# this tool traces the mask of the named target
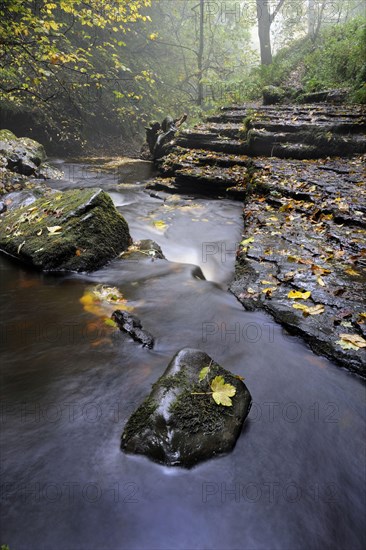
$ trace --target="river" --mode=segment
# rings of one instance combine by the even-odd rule
[[[1,542],[14,550],[278,550],[362,550],[365,546],[364,512],[365,508],[365,393],[362,381],[326,359],[314,355],[302,341],[288,334],[265,313],[247,312],[226,289],[234,273],[235,247],[242,237],[242,204],[226,200],[190,199],[174,196],[165,201],[146,192],[142,181],[149,176],[149,167],[136,163],[120,176],[93,170],[89,165],[58,162],[66,177],[51,184],[60,189],[89,185],[106,189],[128,222],[133,239],[150,238],[159,243],[168,261],[115,261],[93,274],[48,275],[31,271],[0,257],[1,349]],[[244,377],[254,402],[233,453],[202,463],[190,470],[164,467],[142,457],[130,456],[119,451],[120,436],[127,418],[149,392],[152,384],[163,372],[174,353],[185,346],[202,349],[228,370]],[[156,341],[153,351],[142,347],[120,332],[100,324],[97,314],[85,309],[80,300],[91,284],[117,286]]]

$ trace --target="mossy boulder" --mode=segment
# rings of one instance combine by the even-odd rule
[[[237,377],[224,369],[216,363],[205,353],[199,350],[185,348],[175,355],[164,373],[154,385],[151,393],[129,419],[122,434],[121,447],[126,453],[142,454],[157,462],[171,466],[191,467],[199,462],[232,450],[241,431],[243,423],[250,409],[251,403],[251,395],[243,382]],[[231,406],[218,405],[213,399],[210,385],[215,376],[222,376],[226,384],[231,384],[236,390]],[[205,367],[210,367],[206,379],[199,381],[200,371]]]
[[[7,212],[0,217],[0,250],[36,268],[48,271],[91,271],[99,268],[128,248],[132,241],[127,223],[117,210],[108,194],[96,187],[86,189],[61,192],[40,198],[28,206]]]

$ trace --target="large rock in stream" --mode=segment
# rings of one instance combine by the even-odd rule
[[[11,210],[0,217],[0,250],[13,257],[44,271],[91,271],[99,268],[128,248],[132,241],[127,223],[117,210],[108,194],[96,187],[80,190],[73,190],[44,196],[26,207]]]
[[[121,447],[126,453],[142,454],[157,462],[171,466],[191,467],[199,462],[232,450],[240,433],[245,419],[249,412],[251,404],[251,396],[245,385],[240,379],[217,364],[205,353],[199,350],[185,348],[181,350],[175,355],[164,373],[154,385],[151,393],[129,419],[122,434]],[[236,391],[232,398],[232,406],[218,405],[213,399],[211,385],[213,379],[218,376],[222,376],[225,383],[233,385]],[[209,372],[203,380],[199,381],[200,372],[205,367],[209,367]]]

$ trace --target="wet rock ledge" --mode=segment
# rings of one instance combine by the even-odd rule
[[[243,423],[250,410],[251,402],[250,393],[241,379],[222,368],[203,351],[185,348],[175,355],[164,373],[154,385],[151,393],[129,419],[122,434],[121,447],[126,453],[142,454],[159,463],[171,466],[181,466],[189,468],[202,461],[232,450],[242,429]],[[232,406],[217,404],[212,397],[211,382],[218,376],[223,377],[224,383],[232,385],[236,392],[231,398]],[[204,379],[200,381],[200,371],[206,367],[208,371]]]
[[[194,129],[180,134],[167,156],[159,161],[160,177],[148,183],[148,188],[173,193],[229,198],[243,201],[244,232],[237,252],[236,275],[230,289],[247,310],[264,309],[291,332],[302,336],[316,353],[323,354],[362,376],[366,377],[366,192],[364,168],[366,157],[365,108],[361,106],[317,104],[319,105],[237,106],[225,108]]]

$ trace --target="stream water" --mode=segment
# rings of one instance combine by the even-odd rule
[[[168,261],[115,261],[93,274],[45,275],[31,271],[0,257],[1,348],[1,544],[8,544],[11,550],[204,550],[362,550],[365,546],[365,437],[364,385],[357,377],[313,353],[298,339],[287,334],[264,313],[247,312],[226,289],[234,271],[235,246],[242,236],[241,204],[237,202],[173,197],[166,201],[148,194],[140,182],[149,175],[147,165],[132,164],[118,179],[114,174],[92,172],[88,166],[60,163],[66,178],[52,185],[61,189],[85,185],[101,187],[109,192],[128,222],[133,239],[150,238],[159,243]],[[175,352],[186,346],[204,350],[225,368],[244,377],[254,402],[234,451],[188,470],[160,466],[143,457],[129,456],[119,451],[120,436],[127,418],[144,398]],[[144,325],[157,339],[153,350],[144,349],[121,333],[100,324],[97,315],[85,310],[80,300],[89,286],[99,283],[118,287]],[[166,227],[155,227],[153,221],[165,221]]]

